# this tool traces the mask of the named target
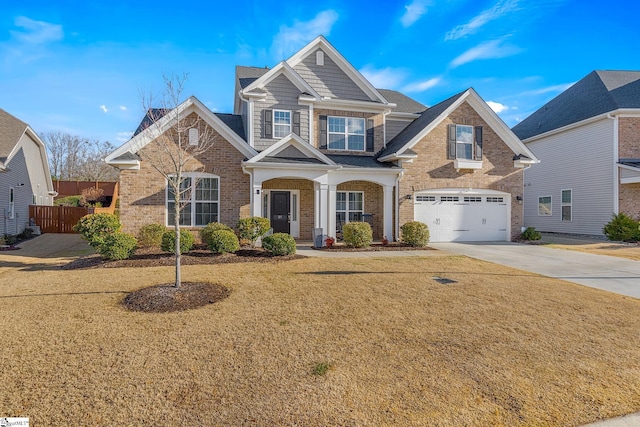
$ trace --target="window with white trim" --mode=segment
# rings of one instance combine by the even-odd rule
[[[273,110],[273,134],[274,138],[281,138],[286,136],[291,133],[291,111],[279,110]]]
[[[361,151],[365,150],[365,118],[339,117],[328,116],[328,149],[335,150]]]
[[[10,219],[14,219],[15,215],[15,202],[14,198],[15,196],[13,187],[10,187],[9,192],[9,197],[8,214],[8,218]]]
[[[339,226],[346,223],[354,221],[362,221],[363,219],[364,208],[363,204],[364,196],[363,192],[340,192],[336,192],[336,221]]]
[[[473,127],[466,125],[456,125],[456,158],[461,159],[474,159],[473,152]]]
[[[180,225],[185,226],[204,226],[212,222],[219,222],[219,177],[208,174],[195,174],[184,177],[180,185],[180,196],[182,208],[180,212]],[[167,217],[167,224],[171,226],[175,224],[175,216],[174,209],[175,205],[173,189],[171,185],[167,185],[166,199]]]
[[[504,202],[504,198],[502,197],[496,197],[490,196],[486,198],[486,202],[493,203],[502,203]]]
[[[435,201],[435,196],[427,196],[420,195],[416,196],[416,201],[418,202],[422,202]]]
[[[457,202],[459,201],[459,197],[457,196],[441,196],[440,199],[441,202]]]
[[[542,196],[538,198],[538,215],[541,216],[551,216],[552,214],[552,197],[550,196]]]
[[[561,220],[569,222],[572,221],[572,189],[566,189],[561,191]]]
[[[478,203],[482,201],[482,198],[479,196],[464,196],[464,199],[463,197],[464,202],[473,203]]]

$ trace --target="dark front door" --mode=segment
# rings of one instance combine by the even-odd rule
[[[273,191],[271,194],[271,224],[274,233],[290,233],[290,192],[286,191]]]

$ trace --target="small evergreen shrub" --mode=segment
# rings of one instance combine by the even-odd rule
[[[137,240],[140,247],[160,247],[162,241],[162,237],[164,233],[168,229],[164,226],[159,224],[147,224],[141,228],[138,234]]]
[[[279,256],[292,255],[296,253],[296,243],[294,239],[291,235],[284,233],[275,233],[275,234],[268,236],[263,237],[262,244],[263,249],[275,256]]]
[[[239,250],[240,248],[239,240],[235,233],[230,230],[220,229],[215,231],[208,236],[207,246],[215,253],[233,253]]]
[[[265,234],[271,228],[269,219],[261,217],[250,217],[246,218],[241,218],[237,224],[238,235],[240,239],[244,239],[249,241],[252,247],[254,246],[257,239]]]
[[[350,222],[343,225],[342,229],[343,239],[347,246],[359,248],[370,246],[373,240],[372,230],[370,225],[365,222]]]
[[[622,213],[616,215],[614,214],[611,221],[606,224],[603,228],[603,232],[609,240],[615,241],[634,242],[640,241],[640,222],[637,221]]]
[[[206,244],[211,247],[210,243],[211,235],[215,232],[220,230],[224,230],[233,232],[232,228],[224,224],[217,222],[213,222],[208,224],[200,230],[200,236],[202,243]]]
[[[417,221],[409,221],[402,225],[401,230],[402,241],[410,246],[417,247],[422,247],[427,246],[430,236],[429,230],[427,225],[421,222]]]
[[[181,228],[180,233],[180,253],[186,253],[190,251],[195,243],[195,239],[193,235],[190,231]],[[164,252],[167,252],[175,254],[175,230],[168,230],[162,235],[161,248]]]
[[[522,231],[521,238],[522,240],[531,241],[536,241],[541,239],[541,233],[537,231],[536,231],[534,227],[527,227],[523,233]]]
[[[105,213],[99,213],[97,214],[90,214],[81,218],[73,228],[73,230],[80,233],[89,243],[93,247],[99,247],[107,236],[121,230],[121,225],[119,219],[116,215]]]
[[[121,260],[130,258],[134,253],[137,248],[137,239],[132,235],[118,231],[106,237],[103,242],[98,248],[98,252],[105,258],[112,260]]]

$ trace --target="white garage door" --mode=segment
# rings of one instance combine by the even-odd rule
[[[509,195],[505,193],[491,193],[481,190],[475,192],[467,190],[462,192],[441,193],[414,193],[414,219],[428,225],[430,232],[430,241],[435,242],[460,241],[504,241],[509,240]]]

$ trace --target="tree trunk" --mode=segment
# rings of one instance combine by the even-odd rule
[[[174,230],[175,228],[175,282],[174,287],[179,288],[181,284],[181,262],[180,221],[180,197],[176,195],[180,194],[179,193],[179,189],[175,192],[176,196],[174,211],[175,223]]]

